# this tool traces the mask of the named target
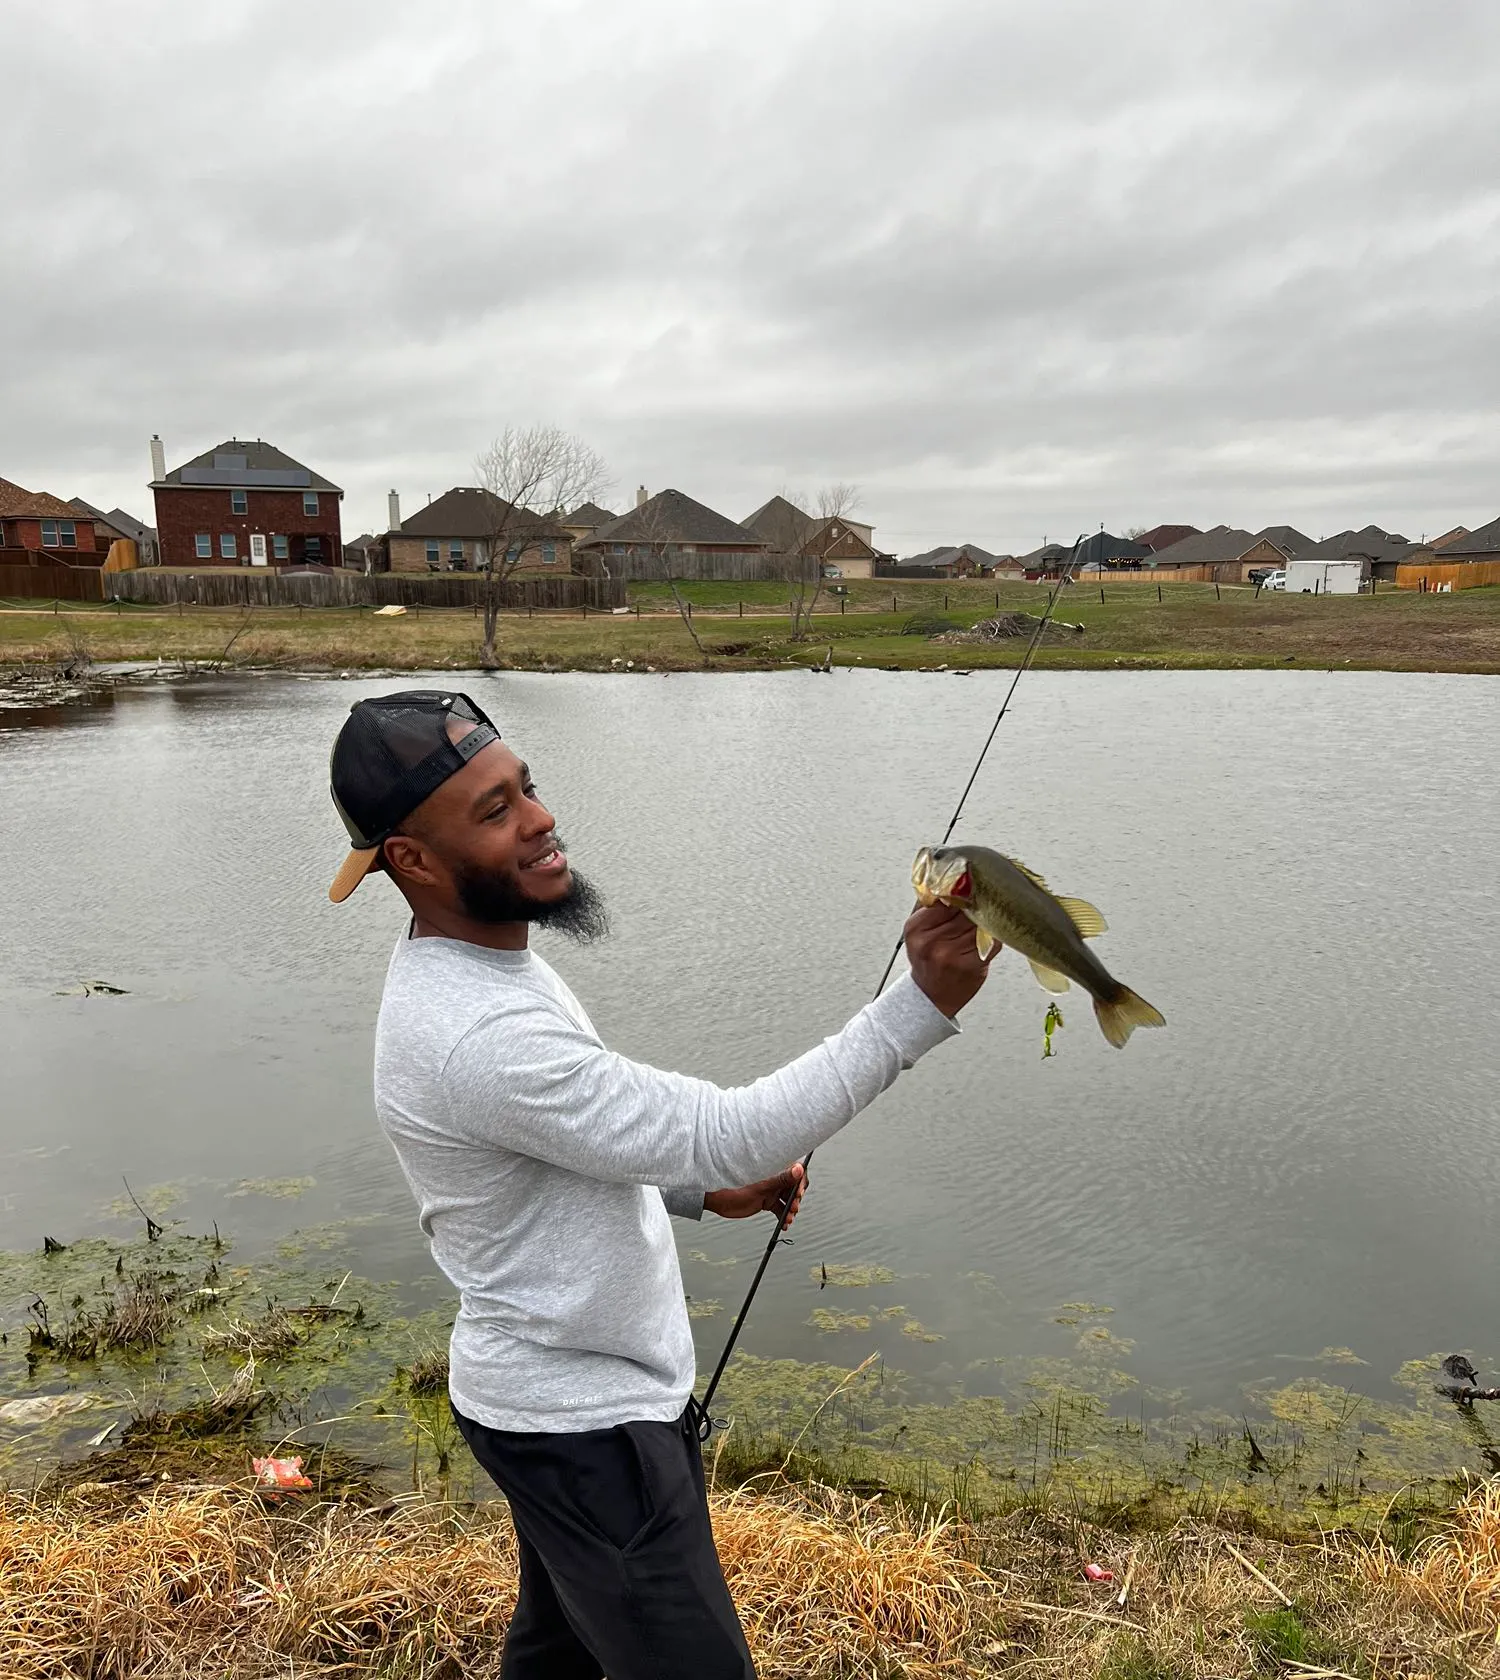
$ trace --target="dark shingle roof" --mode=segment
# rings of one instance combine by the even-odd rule
[[[586,525],[592,529],[607,523],[618,516],[591,501],[586,501],[567,515],[562,522],[570,526],[579,526]]]
[[[1269,541],[1288,555],[1295,556],[1314,546],[1313,540],[1296,528],[1289,525],[1274,525],[1259,531],[1257,535]]]
[[[1266,538],[1236,527],[1219,526],[1184,539],[1154,556],[1155,564],[1164,566],[1212,564],[1239,560]]]
[[[1404,536],[1387,532],[1371,524],[1359,531],[1347,531],[1310,546],[1293,557],[1298,559],[1331,560],[1342,558],[1365,558],[1375,560],[1399,560],[1408,558],[1423,545],[1409,543]]]
[[[1466,536],[1444,547],[1438,551],[1444,559],[1459,558],[1465,555],[1490,554],[1500,552],[1500,516],[1496,519],[1476,529]]]
[[[1154,552],[1158,552],[1188,537],[1200,534],[1199,529],[1188,524],[1161,524],[1151,530],[1141,533],[1135,540]]]
[[[1037,549],[1017,558],[1019,563],[1031,571],[1067,558],[1071,553],[1071,547],[1056,543],[1046,543]]]
[[[925,553],[898,560],[898,565],[909,566],[936,567],[952,563],[966,555],[981,565],[990,565],[997,558],[974,543],[941,546]]]
[[[1118,537],[1108,532],[1095,532],[1079,545],[1076,570],[1085,566],[1123,559],[1144,559],[1152,552],[1141,543]]]
[[[746,530],[774,545],[789,537],[806,537],[818,521],[805,510],[778,494],[741,522]]]
[[[482,487],[460,487],[453,488],[403,521],[398,528],[401,535],[443,538],[487,538],[524,533],[547,540],[567,541],[568,534],[544,516],[511,509],[511,505]]]
[[[170,471],[152,487],[225,486],[321,490],[342,494],[339,487],[273,446],[260,440],[246,441],[232,439]]]
[[[584,547],[607,542],[732,544],[741,548],[764,548],[767,542],[746,528],[674,489],[666,489],[607,525],[598,528],[579,545]]]

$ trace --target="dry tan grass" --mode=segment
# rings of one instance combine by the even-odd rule
[[[1409,1556],[1343,1535],[1286,1544],[1188,1521],[1161,1532],[1123,1533],[1060,1510],[1024,1511],[974,1524],[775,1478],[770,1488],[713,1493],[715,1538],[764,1680],[861,1680],[1003,1674],[1013,1680],[1292,1680],[1497,1680],[1500,1665],[1500,1481],[1478,1488],[1444,1528]],[[495,1674],[515,1591],[515,1543],[502,1505],[469,1511],[399,1499],[371,1508],[256,1494],[248,1476],[233,1485],[175,1482],[125,1488],[84,1482],[45,1498],[0,1497],[0,1677],[39,1680],[171,1680],[329,1675],[441,1680]],[[1086,1580],[1087,1562],[1114,1572],[1110,1583]]]
[[[0,1503],[0,1674],[59,1680],[85,1674],[103,1680],[176,1680],[180,1677],[391,1673],[435,1679],[494,1673],[514,1594],[514,1544],[509,1524],[499,1510],[466,1517],[433,1507],[400,1507],[386,1514],[276,1510],[244,1488],[172,1485],[128,1506],[86,1484],[47,1506],[13,1497]],[[908,1520],[830,1495],[788,1494],[779,1496],[715,1495],[713,1515],[725,1565],[764,1677],[934,1675],[963,1672],[962,1655],[977,1633],[984,1596],[983,1574],[960,1555],[960,1531],[939,1520]]]
[[[1452,1521],[1405,1559],[1383,1543],[1372,1548],[1364,1560],[1364,1572],[1373,1583],[1433,1613],[1451,1628],[1486,1635],[1491,1646],[1500,1645],[1500,1477],[1482,1483],[1462,1502]]]

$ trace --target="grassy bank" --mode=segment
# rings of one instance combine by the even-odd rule
[[[506,615],[498,642],[502,666],[533,669],[645,670],[742,669],[821,663],[831,646],[835,664],[898,669],[974,668],[1015,665],[1024,653],[1025,636],[977,647],[932,640],[936,631],[962,630],[997,611],[1036,613],[1046,596],[1034,585],[851,583],[843,604],[825,597],[809,641],[792,643],[776,585],[684,584],[702,654],[661,585],[637,586],[629,615]],[[1084,629],[1054,631],[1041,648],[1037,662],[1057,668],[1309,667],[1500,672],[1500,588],[1434,596],[1388,590],[1371,597],[1258,596],[1247,588],[1183,585],[1163,588],[1115,583],[1079,584],[1065,592],[1057,616]],[[146,606],[52,608],[13,602],[0,611],[0,665],[53,665],[86,656],[97,662],[139,659],[305,669],[468,669],[477,663],[480,629],[473,613],[433,608],[382,619],[363,609],[164,609]]]
[[[716,1530],[732,1588],[767,1678],[1024,1673],[1098,1680],[1189,1680],[1262,1675],[1487,1675],[1500,1625],[1500,1488],[1475,1481],[1467,1466],[1496,1461],[1483,1416],[1435,1396],[1431,1360],[1403,1374],[1410,1402],[1372,1402],[1317,1376],[1255,1394],[1232,1416],[1120,1404],[1129,1345],[1104,1330],[1105,1309],[1072,1303],[1077,1358],[1017,1362],[1014,1393],[914,1403],[874,1355],[856,1369],[741,1357],[730,1369],[711,1457]],[[136,1235],[84,1238],[0,1259],[0,1623],[0,1674],[174,1677],[340,1674],[436,1679],[493,1673],[515,1586],[513,1534],[447,1415],[442,1341],[449,1310],[410,1317],[395,1288],[348,1274],[341,1227],[305,1229],[250,1260],[218,1233],[198,1238],[171,1224],[171,1196],[161,1187],[139,1191],[156,1217],[144,1232],[134,1201],[107,1211]],[[252,1463],[267,1456],[300,1458],[306,1490],[262,1488]],[[852,1304],[869,1307],[897,1281],[880,1267],[846,1268]],[[235,1193],[293,1195],[302,1181],[240,1181]]]
[[[1500,1491],[1471,1470],[1500,1460],[1480,1407],[1460,1408],[1434,1394],[1431,1359],[1399,1374],[1409,1399],[1375,1402],[1330,1380],[1348,1350],[1326,1349],[1329,1373],[1250,1393],[1234,1413],[1189,1412],[1131,1386],[1128,1343],[1107,1333],[1105,1308],[1070,1304],[1077,1356],[1016,1360],[1009,1392],[913,1402],[901,1375],[871,1356],[855,1369],[740,1356],[728,1372],[711,1460],[719,1545],[766,1677],[1022,1673],[1100,1680],[1187,1680],[1260,1675],[1489,1675],[1500,1630]],[[108,1211],[138,1233],[0,1256],[0,1491],[0,1674],[256,1678],[271,1673],[431,1677],[492,1674],[514,1589],[514,1537],[447,1415],[442,1343],[450,1310],[410,1317],[395,1287],[348,1274],[342,1227],[312,1227],[247,1260],[220,1234],[197,1238],[172,1225],[168,1187],[140,1190],[151,1229],[130,1201]],[[873,1313],[897,1279],[877,1266],[844,1268],[850,1302]],[[297,1456],[311,1486],[289,1493],[260,1487],[254,1459]],[[236,1194],[292,1195],[302,1181],[239,1182]]]
[[[1143,1533],[1100,1524],[1078,1509],[1025,1510],[977,1522],[774,1477],[757,1487],[715,1488],[711,1506],[720,1556],[764,1680],[849,1680],[849,1676],[1054,1675],[1089,1680],[1202,1680],[1273,1675],[1458,1678],[1493,1674],[1500,1621],[1500,1492],[1479,1488],[1436,1533],[1405,1549],[1344,1534],[1287,1542],[1198,1521]],[[516,1587],[514,1538],[503,1509],[329,1499],[324,1491],[274,1495],[214,1475],[129,1491],[85,1483],[37,1497],[0,1496],[0,1647],[8,1674],[117,1680],[215,1675],[227,1680],[334,1673],[433,1680],[494,1674]]]

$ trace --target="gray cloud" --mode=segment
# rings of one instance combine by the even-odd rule
[[[502,425],[544,418],[579,430],[611,460],[622,486],[674,484],[739,517],[779,485],[857,479],[882,541],[902,551],[968,538],[1012,551],[1100,524],[1294,521],[1316,534],[1374,520],[1412,535],[1493,517],[1500,503],[1494,467],[1500,14],[1493,5],[1159,0],[1137,4],[763,0],[717,8],[689,0],[517,4],[247,0],[196,9],[175,0],[58,0],[7,20],[7,56],[22,85],[0,114],[0,188],[9,236],[0,278],[0,475],[146,512],[145,438],[160,430],[177,461],[233,433],[269,437],[345,485],[350,533],[380,520],[389,483],[414,500],[468,478],[473,454]]]

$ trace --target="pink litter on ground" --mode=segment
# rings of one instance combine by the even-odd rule
[[[1113,1572],[1093,1563],[1084,1564],[1083,1573],[1089,1581],[1099,1583],[1112,1583],[1114,1578]]]
[[[253,1458],[252,1466],[260,1485],[278,1489],[304,1489],[313,1487],[311,1480],[302,1474],[303,1459],[299,1457],[289,1458]]]

